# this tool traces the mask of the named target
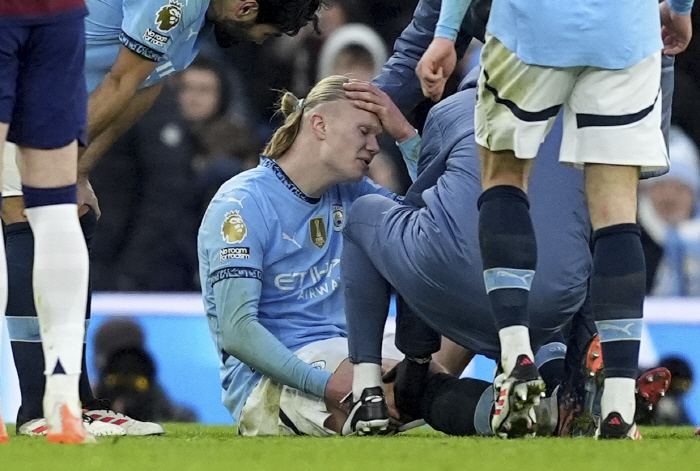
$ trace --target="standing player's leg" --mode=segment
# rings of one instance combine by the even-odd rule
[[[529,334],[528,300],[537,262],[537,245],[526,192],[531,162],[571,89],[572,80],[566,71],[526,65],[494,37],[488,36],[481,55],[482,71],[479,80],[475,117],[476,137],[482,161],[482,193],[478,201],[479,212],[479,239],[484,270],[484,279],[501,345],[500,367],[503,373],[496,378],[495,387],[499,396],[492,426],[500,436],[520,436],[533,431],[534,407],[545,388],[535,365]]]
[[[22,28],[11,28],[4,25],[0,30],[0,155],[4,155],[5,142],[9,132],[14,112],[17,83],[17,77],[19,66],[19,51],[23,38],[26,33]],[[7,301],[7,274],[4,242],[0,234],[0,352],[2,348],[2,334],[4,326],[5,309]],[[8,441],[8,437],[5,426],[0,415],[0,443]],[[0,183],[2,180],[2,171],[0,167]]]
[[[77,204],[77,141],[85,131],[87,104],[84,77],[85,43],[83,18],[72,19],[33,28],[23,50],[24,59],[18,75],[18,89],[15,115],[23,117],[13,136],[20,150],[19,166],[27,218],[35,240],[33,274],[34,296],[41,331],[47,377],[44,398],[44,414],[49,429],[46,436],[50,442],[81,443],[88,439],[83,424],[78,388],[81,365],[88,278],[88,254],[78,218]]]
[[[7,284],[7,270],[4,245],[4,241],[0,233],[0,353],[2,350],[2,343],[5,314],[5,310],[7,302],[8,291]],[[4,145],[8,130],[8,125],[0,121],[0,156],[4,151]],[[4,443],[8,441],[9,437],[7,433],[5,425],[2,419],[1,408],[1,399],[0,401],[0,443]],[[2,180],[2,170],[0,165],[0,183]],[[3,66],[0,63],[0,68]]]
[[[351,409],[342,429],[342,435],[356,434],[375,434],[386,430],[389,423],[389,413],[381,386],[382,364],[381,346],[390,300],[390,285],[374,266],[356,240],[357,236],[351,206],[344,235],[341,271],[344,286],[345,308],[348,331],[348,357],[353,366],[352,398]],[[368,239],[374,239],[374,234],[370,232]],[[373,226],[361,226],[363,228],[373,229]]]
[[[590,285],[591,307],[600,337],[605,367],[604,390],[601,405],[601,425],[596,434],[604,438],[634,438],[638,435],[634,423],[636,382],[645,290],[645,264],[639,228],[636,222],[637,188],[640,171],[657,171],[667,167],[667,153],[661,129],[661,101],[659,89],[661,68],[660,52],[627,69],[619,70],[589,69],[579,77],[565,114],[565,126],[561,160],[585,165],[586,192],[593,232],[593,264]]]

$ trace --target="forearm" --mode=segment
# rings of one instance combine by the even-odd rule
[[[472,0],[442,0],[440,12],[437,24],[435,30],[434,37],[440,37],[455,41],[459,32],[462,21]]]
[[[88,101],[88,135],[90,140],[94,140],[123,112],[134,97],[141,82],[137,82],[129,77],[118,78],[114,77],[112,73],[108,73],[103,80],[91,94]]]
[[[219,322],[223,340],[223,349],[259,373],[280,383],[322,398],[331,373],[316,369],[301,360],[278,340],[274,335],[257,321],[257,307],[259,296],[259,287],[255,288],[254,283],[260,284],[259,280],[241,279],[225,280],[215,285],[215,294],[219,313]]]
[[[388,95],[404,114],[411,112],[418,104],[424,100],[419,80],[415,72],[416,65],[433,39],[440,12],[440,0],[421,0],[416,8],[412,22],[407,26],[395,43],[393,54],[382,69],[382,74],[374,79],[373,83]],[[490,2],[485,0],[473,0],[473,6],[459,28],[461,28],[455,44],[458,59],[463,56],[473,36],[480,36],[483,32]]]
[[[95,164],[121,135],[129,129],[154,103],[163,87],[162,82],[137,91],[121,111],[109,124],[104,130],[96,135],[90,134],[93,138],[89,143],[88,147],[84,149],[79,158],[78,167],[78,173],[86,176]]]

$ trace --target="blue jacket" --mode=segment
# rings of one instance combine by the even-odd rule
[[[420,0],[414,12],[413,19],[395,42],[393,55],[384,66],[380,75],[374,79],[374,84],[390,96],[394,102],[405,115],[426,98],[422,94],[419,81],[415,73],[415,67],[432,40],[440,12],[441,0]],[[455,44],[458,58],[462,57],[473,38],[484,40],[485,28],[491,5],[491,0],[473,0],[467,11]]]

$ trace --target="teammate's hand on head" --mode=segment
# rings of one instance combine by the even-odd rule
[[[454,70],[457,60],[454,42],[448,39],[439,37],[433,39],[431,43],[416,66],[416,73],[420,81],[422,90],[424,95],[434,101],[438,101],[443,95],[447,80]]]
[[[663,53],[667,55],[675,55],[684,51],[687,47],[692,37],[692,29],[691,14],[680,15],[672,10],[666,0],[659,5],[662,25],[662,39],[664,44]]]
[[[77,203],[79,210],[79,216],[81,216],[87,212],[90,208],[94,210],[98,218],[102,215],[99,207],[98,200],[90,183],[86,175],[79,173],[77,181]]]
[[[354,104],[359,108],[376,114],[380,120],[383,127],[394,139],[400,143],[412,138],[415,134],[415,130],[391,99],[387,94],[374,85],[368,82],[353,80],[343,85],[346,91],[346,96],[349,100],[353,100]]]

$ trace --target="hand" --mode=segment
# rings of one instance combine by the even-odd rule
[[[99,206],[97,198],[91,185],[86,175],[80,173],[77,180],[77,203],[79,210],[79,216],[81,216],[88,212],[90,208],[94,210],[98,218],[102,215]]]
[[[422,418],[420,404],[428,379],[428,374],[430,367],[430,362],[422,363],[417,363],[405,358],[381,378],[384,383],[394,383],[393,392],[395,404],[403,423]]]
[[[666,0],[659,5],[662,25],[662,39],[664,44],[663,53],[667,55],[676,55],[684,51],[687,47],[692,37],[692,29],[691,14],[680,15],[672,10]]]
[[[355,106],[359,108],[376,114],[380,120],[383,127],[396,141],[400,143],[412,138],[415,134],[415,130],[391,99],[387,94],[374,85],[368,82],[358,81],[354,80],[344,84],[346,97],[354,102]]]
[[[431,43],[416,66],[416,73],[420,81],[422,90],[424,95],[434,101],[438,101],[443,95],[447,80],[454,70],[457,60],[454,42],[448,39],[439,37],[433,39]]]

